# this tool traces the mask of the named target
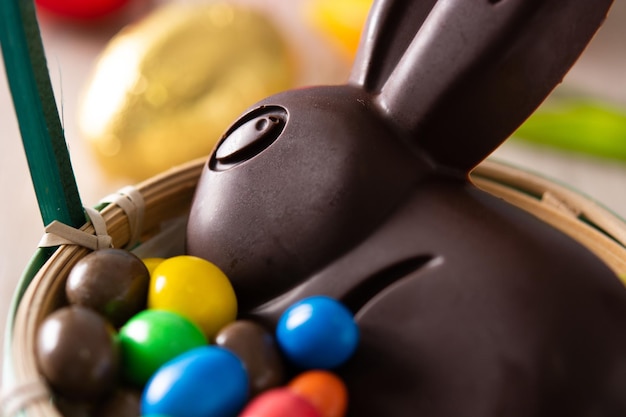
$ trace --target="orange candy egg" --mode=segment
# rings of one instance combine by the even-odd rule
[[[342,380],[332,372],[320,370],[311,370],[303,373],[294,378],[287,386],[289,390],[309,401],[318,411],[321,417],[343,417],[346,413],[348,398],[347,388]]]

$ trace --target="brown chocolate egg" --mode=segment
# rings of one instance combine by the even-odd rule
[[[117,378],[119,366],[119,352],[114,329],[101,315],[90,309],[79,306],[70,306],[57,310],[45,319],[38,330],[35,349],[40,371],[54,389],[69,400],[95,400],[101,398],[113,388]]]
[[[64,397],[60,396],[55,396],[53,400],[54,405],[63,417],[92,417],[97,404],[92,401],[79,401],[68,399]]]
[[[141,397],[141,392],[137,390],[129,388],[119,388],[113,393],[109,399],[99,406],[97,411],[94,415],[94,417],[137,417],[141,415],[140,409]]]
[[[216,344],[233,352],[242,360],[248,372],[250,387],[250,395],[254,396],[265,390],[281,385],[284,381],[284,366],[277,346],[272,335],[260,325],[251,321],[239,320],[224,327],[216,336]]]
[[[150,275],[146,266],[136,255],[121,249],[103,249],[91,253],[79,260],[70,272],[66,284],[66,294],[70,303],[80,305],[91,308],[99,312],[109,319],[114,326],[118,327],[122,325],[132,316],[145,308]]]

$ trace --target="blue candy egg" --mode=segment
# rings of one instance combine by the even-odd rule
[[[231,417],[236,416],[246,403],[248,395],[248,375],[240,359],[228,350],[214,346],[203,346],[189,351],[173,359],[162,366],[147,383],[142,396],[141,409],[142,415],[166,415],[174,417]]]
[[[343,363],[354,353],[359,341],[359,330],[351,312],[341,303],[327,296],[314,296],[302,300],[289,307],[280,318],[276,331],[277,341],[286,357],[296,365],[306,369],[329,369],[337,367]]]

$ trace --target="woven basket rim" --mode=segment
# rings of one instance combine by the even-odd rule
[[[8,388],[37,380],[39,376],[34,359],[33,341],[37,325],[46,313],[44,306],[50,305],[49,294],[55,290],[54,281],[59,269],[67,273],[69,268],[79,259],[88,253],[87,249],[71,245],[64,245],[59,247],[37,272],[33,270],[33,265],[29,264],[21,278],[9,314],[5,338],[5,352],[3,360],[3,387]],[[171,169],[136,185],[135,188],[142,194],[145,201],[145,213],[144,232],[158,229],[160,223],[186,211],[189,205],[206,158],[200,158]],[[124,247],[129,241],[131,234],[129,222],[122,208],[111,203],[99,211],[106,222],[109,234],[112,238],[114,247]],[[23,415],[34,416],[61,416],[53,405],[46,398],[33,402]],[[93,226],[88,223],[80,228],[88,233],[94,233]],[[44,251],[37,249],[33,262],[38,266],[37,256]]]
[[[522,169],[504,163],[486,160],[472,172],[470,179],[476,186],[509,202],[527,211],[568,234],[597,254],[621,277],[626,278],[626,222],[605,208],[572,189]],[[45,315],[53,310],[58,299],[54,296],[73,264],[89,251],[84,248],[67,245],[60,247],[44,265],[35,272],[38,250],[31,264],[27,267],[16,292],[6,329],[3,383],[5,387],[15,384],[19,385],[39,378],[34,352],[34,342],[37,327]],[[137,185],[146,202],[146,231],[157,230],[160,224],[178,214],[187,212],[199,177],[206,160],[202,158],[174,168]],[[127,217],[121,208],[115,205],[110,205],[102,209],[101,213],[106,222],[115,247],[123,247],[130,238],[130,228]],[[31,403],[21,415],[31,417],[62,417],[49,399],[42,398]],[[93,229],[89,223],[82,228],[93,234]]]

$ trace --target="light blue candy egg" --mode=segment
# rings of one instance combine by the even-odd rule
[[[141,409],[142,415],[165,415],[173,417],[235,417],[245,404],[248,396],[248,375],[240,359],[228,350],[214,346],[203,346],[189,351],[164,364],[147,383],[142,396]]]
[[[359,330],[351,312],[342,304],[336,300],[326,296],[314,296],[302,300],[289,307],[281,317],[276,329],[276,338],[282,350],[289,360],[301,367],[307,369],[331,369],[343,364],[354,352],[359,342]]]

